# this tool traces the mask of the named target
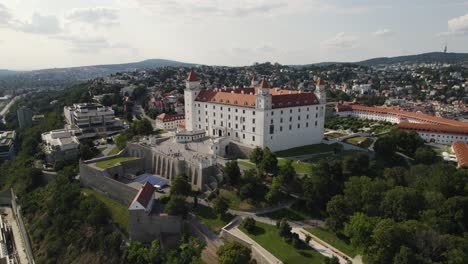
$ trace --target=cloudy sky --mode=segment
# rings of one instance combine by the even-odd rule
[[[394,56],[442,50],[446,41],[450,52],[468,52],[468,0],[462,0],[238,0],[81,0],[77,1],[55,0],[0,0],[0,69],[32,69],[86,65],[130,62],[153,58],[160,58],[215,65],[249,65],[255,62],[271,61],[286,64],[301,64],[325,61],[356,61],[379,56]]]

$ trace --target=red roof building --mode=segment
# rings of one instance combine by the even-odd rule
[[[468,143],[459,141],[452,143],[452,150],[455,154],[457,160],[458,166],[459,167],[468,168]]]
[[[154,193],[156,189],[153,185],[147,182],[143,186],[139,191],[132,202],[129,207],[130,210],[145,210],[146,212],[150,212],[154,199]]]

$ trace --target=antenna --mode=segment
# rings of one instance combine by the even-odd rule
[[[447,41],[445,42],[444,51],[442,52],[447,53]]]

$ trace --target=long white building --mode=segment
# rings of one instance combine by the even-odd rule
[[[251,147],[269,147],[272,151],[277,151],[307,145],[319,143],[323,140],[326,96],[324,82],[319,79],[315,93],[293,90],[286,90],[278,88],[270,88],[265,80],[260,83],[253,77],[250,88],[226,88],[211,90],[201,89],[200,84],[195,72],[191,71],[186,82],[185,99],[185,123],[187,131],[205,131],[206,135],[216,138],[222,138]]]

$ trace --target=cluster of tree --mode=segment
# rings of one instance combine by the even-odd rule
[[[127,144],[127,142],[131,141],[134,137],[139,136],[149,135],[153,133],[153,128],[151,122],[147,119],[145,118],[141,120],[136,120],[131,123],[129,129],[123,132],[116,136],[114,140],[118,148],[121,149],[125,148]]]
[[[185,218],[187,217],[189,210],[186,203],[187,198],[192,192],[191,186],[187,179],[185,175],[178,175],[172,182],[171,192],[168,200],[166,204],[164,209],[168,214],[173,215],[179,215]]]
[[[238,263],[253,264],[257,262],[252,259],[252,254],[251,249],[237,241],[229,241],[231,242],[226,242],[221,246],[219,248],[217,252],[219,264],[240,264]]]
[[[331,198],[326,207],[328,217],[326,221],[329,228],[348,237],[352,246],[365,256],[367,263],[466,263],[468,259],[468,241],[466,234],[468,227],[468,170],[458,170],[452,165],[441,163],[431,165],[420,164],[409,167],[388,167],[375,176],[351,176],[344,183],[343,190]],[[351,175],[368,175],[371,169],[370,165],[359,174]]]
[[[276,174],[278,171],[278,163],[276,154],[273,152],[267,147],[263,149],[259,147],[256,147],[251,153],[249,156],[250,161],[256,165],[258,170],[259,170],[259,174],[268,173],[272,174]]]
[[[285,241],[286,242],[293,245],[296,249],[300,249],[309,248],[308,244],[304,243],[304,241],[302,241],[297,233],[293,233],[291,227],[286,219],[282,219],[282,220],[276,222],[276,226],[278,229],[279,234]]]
[[[128,249],[123,258],[123,263],[134,264],[200,264],[204,262],[201,259],[201,254],[206,245],[206,243],[202,240],[184,233],[182,237],[180,245],[178,248],[167,251],[163,251],[160,246],[160,242],[157,240],[153,241],[148,247],[137,241],[131,241]]]

